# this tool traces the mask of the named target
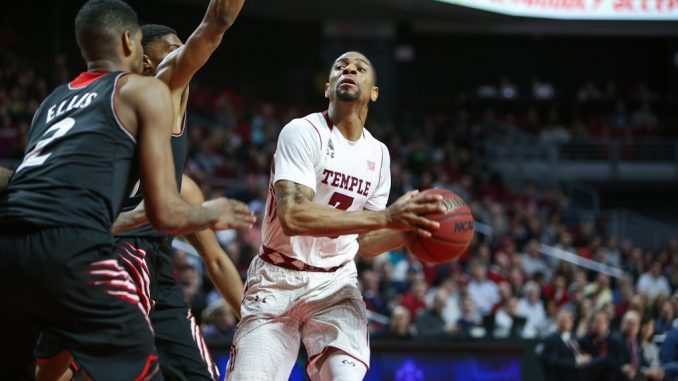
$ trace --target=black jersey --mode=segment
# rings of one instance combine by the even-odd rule
[[[117,116],[114,96],[119,79],[128,73],[121,72],[103,73],[85,72],[69,84],[58,87],[42,103],[34,116],[23,161],[17,169],[9,185],[0,198],[0,224],[24,223],[37,226],[73,226],[99,230],[109,233],[114,219],[119,212],[123,200],[131,189],[131,179],[138,177],[136,167],[136,140],[121,123]]]
[[[171,142],[173,159],[175,170],[175,175],[178,188],[177,191],[181,189],[182,176],[187,156],[188,146],[186,128],[186,114],[184,114],[182,125],[182,131],[178,134],[172,134]],[[157,231],[150,225],[146,224],[139,227],[122,232],[119,236],[128,238],[132,237],[151,238],[160,238],[164,239],[170,236],[168,234]],[[129,196],[123,203],[122,211],[127,211],[132,210],[138,206],[144,198],[143,189],[138,180]]]

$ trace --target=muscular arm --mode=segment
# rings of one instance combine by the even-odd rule
[[[209,230],[202,230],[186,236],[190,243],[198,252],[203,259],[210,277],[213,283],[222,296],[231,307],[238,318],[240,318],[240,305],[244,290],[243,284],[238,271],[231,260],[223,250],[219,244],[213,232]],[[181,195],[187,202],[198,205],[205,201],[203,195],[196,183],[185,175],[182,181]]]
[[[276,211],[284,233],[289,236],[303,235],[308,236],[332,236],[363,233],[385,227],[389,224],[388,215],[385,211],[376,212],[372,211],[359,211],[349,212],[333,208],[328,205],[323,205],[312,201],[314,191],[309,187],[285,180],[275,182]]]
[[[413,230],[422,235],[430,236],[429,230],[437,228],[440,224],[419,216],[419,214],[445,211],[440,204],[441,197],[432,195],[424,195],[420,197],[413,197],[415,193],[411,192],[408,198],[403,197],[387,209],[380,211],[346,211],[313,202],[313,190],[309,187],[285,180],[280,180],[275,183],[276,211],[284,233],[289,236],[294,236],[298,235],[324,237],[352,234],[361,234],[380,229],[388,228],[400,231]]]
[[[3,167],[0,167],[0,192],[2,192],[7,186],[8,185],[12,175],[13,175],[13,171]]]
[[[123,232],[148,223],[145,210],[143,200],[135,209],[125,212],[120,213],[114,222],[112,229],[112,234],[115,235],[121,234]]]
[[[185,44],[168,55],[158,68],[156,77],[166,83],[172,91],[184,89],[195,74],[206,62],[219,45],[225,32],[231,27],[241,10],[245,0],[211,0],[201,23],[188,39]]]
[[[130,117],[130,110],[135,115],[131,122],[136,125],[141,179],[145,194],[145,207],[149,222],[159,230],[175,235],[181,235],[208,228],[218,221],[218,209],[190,205],[180,198],[177,188],[170,142],[173,110],[169,92],[164,84],[153,78],[137,76],[130,76],[120,88],[117,98],[122,114],[123,122]]]
[[[365,257],[373,257],[385,252],[397,249],[405,245],[403,233],[397,230],[391,229],[381,229],[359,235],[358,239],[359,247],[358,254]]]

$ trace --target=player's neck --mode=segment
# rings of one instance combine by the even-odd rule
[[[104,72],[125,71],[130,71],[126,68],[119,62],[107,59],[101,59],[99,60],[87,61],[87,72]]]
[[[365,122],[367,115],[368,107],[353,103],[343,102],[336,102],[334,103],[330,103],[328,111],[329,117],[332,122],[339,130],[346,139],[353,141],[359,140],[362,135]]]

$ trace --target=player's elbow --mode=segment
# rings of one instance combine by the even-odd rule
[[[278,218],[282,229],[284,234],[289,237],[303,235],[304,231],[298,221],[292,216],[288,213],[283,213],[285,214],[280,214]]]
[[[151,225],[157,230],[168,234],[175,235],[179,232],[182,227],[179,221],[168,208],[160,208],[153,210],[147,210],[147,217]]]

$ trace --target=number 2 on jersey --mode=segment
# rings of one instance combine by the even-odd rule
[[[16,171],[17,173],[26,167],[30,167],[42,165],[53,153],[48,153],[42,154],[43,149],[53,141],[62,137],[75,126],[75,119],[69,117],[64,119],[53,125],[44,132],[43,137],[53,132],[54,132],[52,136],[39,140],[33,149],[27,153],[23,161]]]

